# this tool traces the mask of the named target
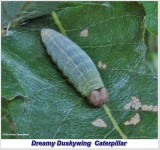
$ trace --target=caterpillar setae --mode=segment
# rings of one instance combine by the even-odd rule
[[[90,104],[91,104],[98,107],[103,105],[107,100],[108,96],[108,93],[103,83],[99,73],[95,65],[89,56],[77,45],[69,39],[61,34],[51,29],[42,29],[41,32],[41,37],[44,44],[47,50],[47,53],[51,56],[52,60],[56,63],[58,67],[74,86],[82,95],[87,97],[89,100]]]

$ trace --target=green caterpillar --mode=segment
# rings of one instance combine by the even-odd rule
[[[88,98],[90,103],[91,104],[98,107],[102,105],[106,102],[108,97],[108,93],[103,83],[99,73],[95,65],[88,55],[77,45],[69,39],[61,34],[51,29],[42,29],[41,32],[41,37],[43,42],[47,49],[48,54],[52,57],[52,59],[57,65],[59,69],[63,72],[65,76],[67,76],[69,80],[80,93]]]

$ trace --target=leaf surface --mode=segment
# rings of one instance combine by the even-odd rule
[[[158,35],[158,2],[156,1],[152,2],[142,2],[142,4],[144,7],[146,13],[145,24],[146,29],[150,31],[148,32],[154,33],[152,34]]]
[[[88,105],[86,98],[81,96],[53,62],[47,54],[44,46],[41,40],[40,31],[43,27],[48,27],[53,28],[58,31],[58,29],[54,23],[51,16],[46,16],[29,20],[31,21],[21,27],[10,28],[10,35],[2,37],[2,64],[3,72],[8,75],[2,76],[2,96],[9,98],[20,95],[26,98],[17,101],[13,98],[9,104],[9,112],[14,122],[16,122],[16,131],[19,133],[28,133],[29,137],[17,137],[20,138],[67,138],[98,139],[106,138],[108,139],[121,138],[111,123],[103,108],[93,108]],[[96,3],[78,3],[68,2],[61,6],[56,12],[69,38],[79,45],[89,55],[96,65],[101,61],[107,65],[106,70],[98,68],[103,81],[109,92],[109,99],[108,106],[120,127],[128,138],[157,138],[157,113],[140,111],[141,121],[138,125],[125,126],[124,122],[133,116],[135,112],[132,110],[124,110],[124,106],[130,101],[131,96],[135,96],[139,98],[143,104],[151,105],[157,105],[157,75],[149,69],[145,62],[145,53],[146,47],[144,43],[144,36],[143,19],[145,15],[142,5],[135,2],[118,2]],[[92,125],[92,123],[96,118],[101,118],[107,124],[107,128],[99,128]],[[88,37],[81,37],[80,32],[87,28],[88,30]],[[13,84],[17,87],[13,89]]]
[[[56,8],[59,3],[60,2],[49,3],[51,2],[34,2],[24,1],[19,2],[15,1],[9,2],[3,1],[1,6],[2,12],[2,26],[6,26],[10,23],[15,25],[19,23],[25,24],[26,23],[25,20],[33,18],[40,16],[49,14]]]

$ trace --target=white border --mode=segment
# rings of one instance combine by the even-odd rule
[[[114,142],[118,140],[118,139],[113,139],[114,140],[108,139],[99,139],[95,140],[91,139],[57,139],[57,140],[51,139],[35,139],[32,141],[41,142],[55,142],[55,146],[54,147],[48,146],[31,146],[32,140],[17,140],[12,139],[4,140],[3,138],[2,143],[2,148],[44,148],[42,149],[49,148],[68,148],[79,148],[84,149],[89,147],[85,146],[74,146],[76,147],[68,146],[57,146],[57,144],[58,140],[59,140],[63,142],[70,142],[68,141],[77,142],[81,142],[82,140],[86,142],[90,142],[93,144],[88,148],[105,149],[116,148],[120,149],[121,148],[125,149],[132,148],[139,148],[137,149],[144,148],[148,148],[157,149],[158,147],[158,140],[149,139],[145,140],[137,139],[136,140],[132,139],[126,139],[128,140],[123,139],[119,139],[118,141],[127,142],[126,146],[112,146],[114,147],[108,146],[99,146],[95,145],[95,143],[97,140],[101,142],[105,141],[108,142]]]

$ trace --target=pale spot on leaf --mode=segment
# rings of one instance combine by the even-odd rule
[[[89,29],[85,29],[81,31],[80,34],[81,37],[87,37],[89,35],[88,30]]]
[[[141,107],[142,111],[156,112],[158,112],[158,106],[148,105],[150,106],[146,105],[142,105]]]
[[[135,105],[135,110],[139,110],[141,107],[141,102],[137,102]]]
[[[101,61],[99,61],[97,66],[99,67],[97,68],[104,69],[105,71],[106,67],[106,64]]]
[[[130,101],[129,103],[128,103],[124,106],[124,110],[125,108],[126,110],[130,109],[130,108],[132,104]]]
[[[153,110],[153,106],[151,105],[148,106],[148,111],[152,111]]]
[[[100,60],[98,63],[98,67],[101,68],[103,64]]]
[[[147,111],[148,110],[148,106],[146,105],[142,105],[141,108],[143,111]]]
[[[135,125],[139,123],[140,121],[140,116],[137,112],[130,120],[124,122],[124,125]]]
[[[129,121],[125,121],[124,124],[125,125],[130,125],[130,122]]]
[[[139,107],[140,104],[137,105],[137,102],[138,104],[140,100],[136,97],[135,96],[131,97],[132,107],[133,109],[134,107],[136,111],[137,109],[138,111]]]
[[[131,99],[131,101],[124,106],[124,109],[129,109],[134,108],[136,111],[140,109],[141,107],[142,111],[144,111],[157,112],[158,110],[158,106],[149,105],[149,106],[145,104],[143,105],[141,104],[140,99],[136,98],[138,97],[132,96]],[[137,112],[131,119],[124,122],[124,125],[135,125],[139,123],[140,121],[140,116]]]
[[[102,69],[106,69],[106,64],[103,64],[102,67]]]
[[[107,124],[100,118],[98,118],[92,122],[92,125],[98,127],[102,128],[106,128],[107,126]]]
[[[133,96],[134,97],[131,97],[132,102],[135,103],[139,102],[140,101],[137,97]]]
[[[151,111],[155,112],[158,112],[158,106],[153,106],[153,110]]]
[[[130,102],[125,105],[124,108],[124,109],[128,109],[133,108],[136,110],[139,110],[141,107],[141,103],[139,99],[137,97],[133,96],[133,98],[132,96]]]
[[[135,108],[136,104],[134,103],[132,103],[132,108]]]

